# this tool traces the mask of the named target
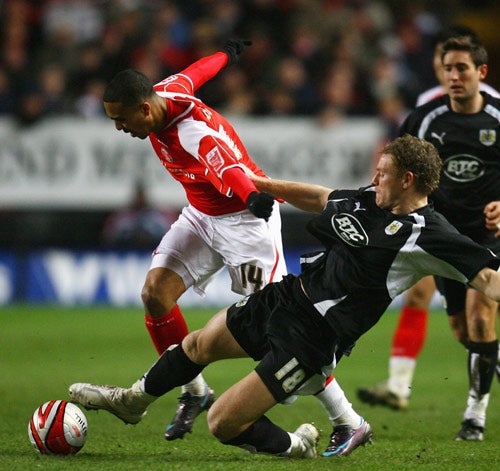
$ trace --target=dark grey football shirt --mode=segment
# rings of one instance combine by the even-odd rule
[[[479,113],[463,114],[452,111],[448,94],[415,109],[407,118],[400,130],[401,135],[407,133],[426,140],[435,145],[443,162],[443,167],[439,188],[430,197],[437,211],[441,212],[459,231],[468,235],[478,242],[493,241],[493,232],[485,229],[484,208],[489,202],[500,200],[500,100],[483,92],[484,102],[483,108]]]

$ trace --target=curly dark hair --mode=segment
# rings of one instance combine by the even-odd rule
[[[386,145],[382,151],[383,154],[389,154],[393,156],[393,160],[399,175],[403,175],[405,172],[409,171],[413,173],[415,177],[415,186],[417,191],[424,195],[428,195],[438,188],[442,165],[442,161],[435,146],[431,143],[422,139],[407,134],[398,138]]]

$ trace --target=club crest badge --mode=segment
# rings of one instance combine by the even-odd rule
[[[399,221],[392,221],[385,229],[385,233],[388,235],[392,235],[396,234],[403,225],[404,224]]]
[[[479,132],[479,139],[482,144],[486,146],[492,146],[496,141],[496,130],[490,129],[481,129]]]
[[[224,164],[224,160],[220,152],[219,148],[215,146],[206,154],[207,161],[209,165],[213,167],[215,171],[217,171],[221,170]]]

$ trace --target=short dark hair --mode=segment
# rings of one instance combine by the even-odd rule
[[[466,26],[459,24],[453,24],[441,30],[434,36],[433,41],[433,46],[434,48],[439,45],[444,43],[449,39],[463,36],[467,36],[471,38],[475,42],[479,41],[477,34],[473,30]]]
[[[488,60],[487,52],[485,48],[481,43],[474,41],[468,36],[462,36],[448,39],[443,45],[441,57],[443,61],[445,54],[451,51],[464,51],[470,53],[472,60],[476,67],[487,64]]]
[[[429,142],[406,133],[403,137],[399,137],[386,145],[382,151],[383,154],[389,154],[393,156],[393,160],[399,175],[403,175],[406,171],[410,171],[414,174],[415,180],[415,186],[418,192],[425,195],[428,195],[438,188],[442,165],[442,161],[435,146]]]
[[[154,94],[152,81],[142,73],[133,69],[125,69],[115,75],[106,87],[103,96],[103,101],[111,103],[120,103],[126,106],[135,106],[139,105],[145,100],[149,98]]]

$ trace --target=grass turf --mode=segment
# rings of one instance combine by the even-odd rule
[[[156,354],[145,331],[140,310],[99,307],[69,308],[38,306],[9,306],[0,309],[0,470],[46,469],[51,470],[171,470],[279,470],[283,469],[390,470],[486,470],[499,469],[500,418],[497,380],[492,387],[485,440],[481,443],[456,442],[453,438],[459,427],[467,396],[466,352],[452,337],[444,312],[433,312],[430,317],[428,338],[418,364],[409,411],[399,412],[363,404],[356,399],[356,387],[371,385],[385,378],[391,338],[398,314],[394,312],[386,314],[376,326],[359,341],[350,358],[344,358],[336,370],[337,377],[358,412],[365,416],[374,429],[374,443],[343,458],[320,458],[308,461],[282,459],[261,455],[251,455],[236,448],[220,445],[209,433],[203,415],[198,419],[193,433],[178,441],[166,442],[163,438],[164,427],[174,412],[179,390],[172,391],[152,405],[145,419],[137,426],[127,426],[106,412],[86,411],[89,427],[87,443],[77,455],[66,457],[38,455],[28,440],[27,423],[36,407],[51,399],[67,399],[67,385],[79,381],[129,386],[154,362]],[[269,412],[269,417],[288,430],[293,430],[302,422],[314,421],[323,431],[319,449],[324,450],[332,429],[322,408],[315,398],[305,397],[290,406],[279,405]],[[210,365],[204,375],[217,392],[221,392],[252,369],[255,364],[250,360],[229,360]],[[185,314],[191,329],[201,327],[217,309],[186,310]]]

